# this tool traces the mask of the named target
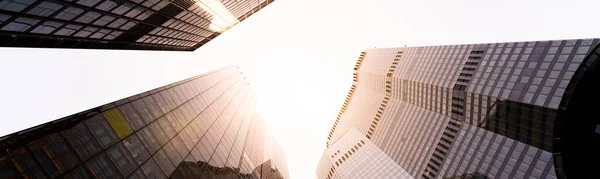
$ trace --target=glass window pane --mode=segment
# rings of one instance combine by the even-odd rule
[[[17,12],[19,12],[27,7],[32,4],[35,0],[2,0],[4,1],[0,1],[0,9],[5,10]]]
[[[146,127],[137,132],[138,138],[140,139],[147,149],[151,154],[155,152],[160,148],[160,144],[158,142],[155,138],[150,128],[151,127]]]
[[[133,129],[137,131],[138,130],[143,127],[146,123],[144,121],[135,109],[131,104],[126,104],[119,107],[125,118],[129,123]]]
[[[88,129],[83,122],[71,128],[61,132],[65,138],[65,139],[72,147],[74,151],[79,157],[80,159],[85,160],[102,150],[102,148]]]
[[[75,21],[79,22],[84,23],[89,23],[99,17],[100,15],[99,13],[93,12],[89,11],[91,12],[88,12],[80,17]]]
[[[82,13],[83,11],[84,10],[77,8],[69,7],[67,8],[56,15],[55,18],[66,20],[70,20],[74,18],[78,15]]]
[[[146,96],[148,97],[144,97],[143,99],[145,103],[150,110],[154,116],[155,119],[160,117],[164,114],[163,113],[159,106],[156,102],[151,96]]]
[[[115,108],[112,109],[104,112],[103,113],[106,118],[108,122],[119,137],[121,139],[125,138],[133,132],[133,130],[122,114],[119,109]]]
[[[54,22],[50,21],[46,21],[48,22],[45,22],[41,25],[34,29],[35,30],[29,31],[32,33],[49,34],[53,32],[58,28],[64,24],[62,23]]]
[[[167,91],[168,90],[163,90],[165,91],[160,92],[160,94],[163,98],[169,107],[169,110],[171,110],[175,108],[176,106],[174,99],[171,97]]]
[[[178,135],[171,140],[171,141],[181,156],[187,156],[189,153],[189,151],[185,144],[182,140],[180,136]],[[179,133],[182,134],[186,134],[184,133]]]
[[[177,149],[173,143],[172,141],[168,143],[163,147],[163,148],[170,159],[175,166],[178,166],[179,164],[183,159],[183,158],[177,150]]]
[[[112,11],[113,13],[121,15],[129,10],[133,7],[135,6],[132,4],[127,3],[123,3],[123,4],[116,8]]]
[[[93,23],[93,24],[101,26],[104,26],[110,22],[111,22],[115,19],[117,18],[110,16],[106,15],[104,16],[103,16],[99,19]]]
[[[148,126],[152,132],[154,136],[159,143],[159,146],[161,146],[165,144],[169,139],[164,131],[160,125],[158,121],[156,121],[154,122]]]
[[[183,128],[183,124],[180,123],[180,122],[175,115],[175,111],[172,112],[167,114],[166,117],[172,126],[174,127],[175,131],[179,131]]]
[[[111,145],[117,141],[118,141],[118,136],[114,132],[102,114],[98,114],[96,115],[90,119],[86,120],[85,123],[103,148],[106,148]]]
[[[166,179],[165,175],[164,174],[158,164],[152,159],[149,160],[141,166],[141,170],[145,173],[148,178],[153,179]]]
[[[165,151],[164,147],[163,149],[159,150],[153,157],[166,176],[170,176],[170,175],[175,169],[175,167],[165,152]]]
[[[22,147],[16,150],[11,151],[13,156],[12,160],[6,160],[0,161],[0,176],[3,176],[5,178],[21,178],[25,177],[34,178],[39,178],[43,179],[46,178],[41,168],[34,161],[33,157]],[[22,171],[23,173],[18,172]]]
[[[73,25],[67,25],[67,26],[61,29],[54,33],[55,35],[59,35],[68,36],[72,34],[77,30],[81,28],[83,26]]]
[[[124,143],[117,143],[117,144],[105,151],[107,152],[107,153],[115,164],[115,165],[120,172],[125,176],[127,176],[133,172],[137,166],[136,162],[130,154],[127,149],[123,144]]]
[[[31,14],[41,16],[45,16],[45,17],[49,16],[64,6],[54,3],[46,2],[42,2],[35,7],[28,11],[28,14]]]
[[[96,8],[101,10],[108,11],[110,10],[117,5],[115,2],[108,0],[105,1],[101,4],[97,6],[96,7]]]
[[[155,119],[152,114],[150,110],[146,105],[142,99],[134,101],[131,103],[133,106],[137,111],[140,116],[145,122],[147,124],[151,123]]]
[[[84,179],[91,178],[91,177],[83,166],[80,166],[73,170],[63,176],[64,179]]]
[[[79,160],[68,146],[66,142],[61,138],[59,134],[54,133],[38,139],[27,144],[31,151],[35,157],[40,163],[47,173],[53,177],[57,176],[77,165],[79,162]]]
[[[140,170],[136,170],[135,173],[134,173],[127,178],[129,179],[147,179],[146,175]]]
[[[102,153],[99,155],[87,162],[86,166],[90,174],[96,178],[117,179],[118,179],[122,178],[121,173],[120,175],[114,164],[110,159],[105,153]]]
[[[132,135],[122,141],[124,145],[128,150],[132,156],[136,161],[138,165],[143,163],[144,161],[150,157],[150,155],[140,140],[136,135]]]
[[[153,99],[155,99],[156,102],[162,111],[162,112],[166,113],[170,111],[170,109],[168,105],[164,99],[159,93],[156,93],[152,95]]]
[[[157,120],[164,131],[165,131],[166,135],[169,139],[175,136],[176,132],[175,130],[167,119],[166,117],[162,117]]]
[[[1,30],[14,31],[23,32],[27,30],[39,22],[39,20],[28,18],[20,17],[15,20],[4,26]]]

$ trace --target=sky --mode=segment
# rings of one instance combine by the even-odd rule
[[[440,0],[407,1],[403,0],[278,0],[234,27],[194,52],[164,52],[158,51],[0,48],[0,136],[14,132],[59,118],[228,65],[239,65],[250,81],[258,96],[258,111],[267,122],[287,155],[290,176],[295,179],[314,178],[316,166],[324,149],[327,135],[341,107],[352,82],[352,69],[362,49],[370,48],[518,41],[563,39],[600,37],[597,9],[600,5],[600,1],[512,0],[495,1],[483,0],[456,1]]]

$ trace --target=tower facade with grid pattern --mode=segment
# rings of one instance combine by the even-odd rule
[[[0,138],[0,178],[176,178],[289,178],[286,157],[281,148],[260,116],[255,112],[256,98],[253,91],[239,69],[231,66],[161,87],[21,131]]]
[[[30,47],[63,48],[106,49],[165,50],[186,51],[192,51],[205,44],[238,23],[270,4],[273,0],[159,0],[1,0],[0,5],[0,47]]]
[[[413,178],[479,177],[486,178],[565,178],[570,175],[575,178],[597,176],[593,171],[597,164],[583,165],[575,163],[583,158],[598,159],[598,147],[600,143],[600,124],[593,109],[582,104],[599,98],[593,83],[599,79],[595,69],[599,51],[599,39],[578,39],[574,40],[539,41],[414,47],[366,49],[362,52],[354,69],[354,82],[327,139],[327,148],[316,174],[321,178],[340,178],[335,169],[350,165],[367,165],[365,161],[338,159],[329,152],[339,150],[336,143],[345,138],[349,130],[358,130]],[[389,167],[381,173],[391,173],[394,167]],[[323,162],[332,158],[338,161]]]

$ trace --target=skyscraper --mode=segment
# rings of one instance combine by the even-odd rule
[[[287,164],[285,155],[261,118],[255,111],[256,98],[253,91],[237,67],[227,67],[161,87],[21,131],[0,138],[0,178],[227,178],[288,178]]]
[[[347,140],[349,131],[356,130],[377,147],[413,178],[443,178],[450,177],[483,178],[575,178],[600,178],[595,169],[600,167],[597,162],[581,162],[600,160],[600,124],[593,104],[600,99],[599,87],[595,83],[600,75],[595,68],[598,61],[600,39],[579,39],[573,40],[540,41],[437,46],[369,49],[362,52],[354,69],[354,82],[328,137],[326,150],[317,171],[318,178],[338,178],[347,173],[336,173],[346,165],[368,168],[374,163],[381,165],[377,160],[355,160],[352,156],[336,157],[331,151],[346,152],[344,146],[337,143]],[[398,177],[402,176],[402,172],[384,160],[379,170],[370,171],[378,175],[387,174]]]
[[[193,51],[274,1],[274,0],[238,1],[232,0],[133,0],[129,1],[119,0],[75,0],[71,1],[51,0],[1,0],[0,5],[0,47],[35,47],[58,48],[111,49],[160,50]]]

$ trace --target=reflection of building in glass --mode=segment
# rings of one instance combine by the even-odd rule
[[[133,0],[129,1],[115,0],[80,0],[68,1],[46,0],[2,0],[0,4],[0,47],[35,47],[60,48],[113,49],[162,50],[193,51],[241,21],[245,19],[275,0],[238,1],[232,0],[196,0],[192,1],[182,0]]]
[[[362,52],[354,69],[354,83],[328,137],[327,147],[317,171],[319,178],[336,178],[343,174],[336,174],[347,165],[363,167],[370,160],[348,160],[339,165],[325,161],[332,160],[329,150],[339,146],[349,131],[356,129],[414,178],[564,178],[600,178],[595,170],[600,167],[598,163],[584,164],[576,162],[584,158],[594,161],[600,160],[600,120],[596,117],[594,105],[585,105],[587,101],[600,101],[599,87],[595,87],[600,74],[595,68],[600,50],[598,46],[600,39],[567,40],[414,47],[369,49]],[[378,175],[389,173],[394,167],[376,171]]]
[[[260,117],[255,112],[256,97],[239,69],[235,67],[228,67],[223,69],[207,73],[123,99],[34,127],[0,138],[0,178],[198,178],[215,177],[272,178],[288,178],[286,158],[281,149]]]

